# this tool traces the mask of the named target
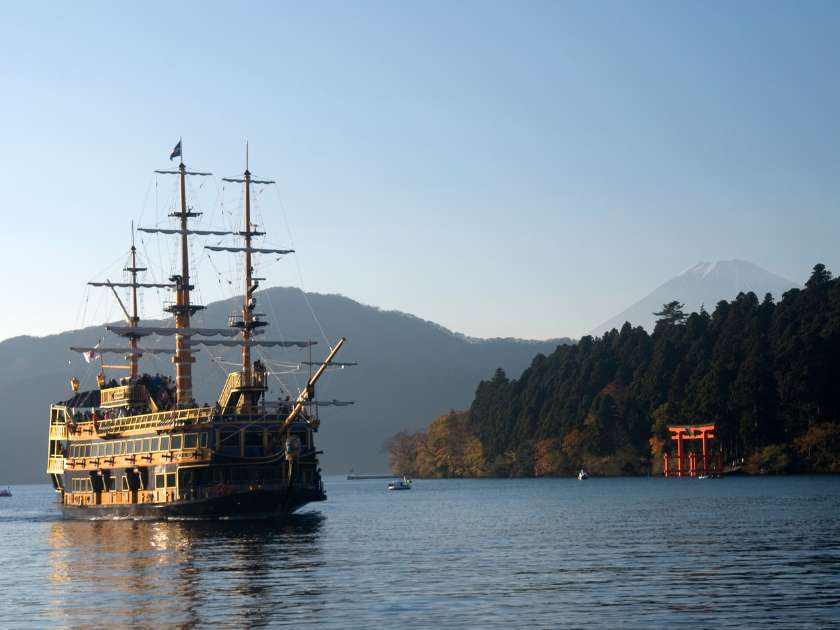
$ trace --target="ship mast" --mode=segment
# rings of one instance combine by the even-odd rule
[[[250,216],[250,193],[251,175],[249,169],[249,154],[248,145],[246,141],[246,168],[244,174],[244,230],[243,234],[245,243],[245,284],[243,296],[243,307],[242,312],[244,324],[242,334],[244,342],[242,346],[242,362],[243,380],[250,384],[251,366],[249,341],[251,337],[252,306],[251,295],[257,286],[252,287],[252,273],[251,242],[252,234]]]
[[[132,311],[129,320],[129,326],[136,328],[139,322],[137,288],[138,290],[137,277],[138,271],[144,271],[146,268],[138,268],[136,261],[136,249],[134,239],[134,225],[132,221],[131,264],[131,266],[125,270],[131,272],[131,281]],[[129,346],[130,350],[129,355],[129,376],[130,382],[134,382],[138,376],[138,339],[135,335],[129,338]]]
[[[180,213],[171,214],[180,218],[181,257],[181,276],[172,276],[177,285],[176,304],[171,310],[174,312],[176,329],[182,329],[189,328],[191,312],[190,301],[189,266],[188,235],[188,217],[197,215],[188,211],[186,200],[186,168],[181,155],[179,166],[180,202]],[[193,401],[192,391],[191,365],[194,360],[191,353],[189,337],[181,334],[176,334],[175,346],[176,352],[173,362],[175,366],[176,394],[176,402],[179,407],[189,406]]]
[[[174,314],[176,335],[175,346],[175,355],[172,360],[175,366],[176,402],[177,407],[190,407],[193,403],[191,367],[194,359],[190,343],[190,319],[193,314],[204,307],[191,303],[190,296],[191,289],[189,267],[189,235],[202,232],[189,230],[188,219],[200,216],[201,213],[194,212],[187,206],[186,195],[186,176],[211,176],[210,172],[187,171],[183,159],[182,142],[180,139],[170,158],[179,157],[178,170],[156,170],[155,173],[179,175],[180,211],[170,213],[169,217],[178,218],[180,222],[179,230],[170,230],[138,228],[142,232],[160,232],[179,235],[181,248],[181,274],[170,277],[170,281],[175,282],[176,294],[176,302],[167,306],[163,310]]]

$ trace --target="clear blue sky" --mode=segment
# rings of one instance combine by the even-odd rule
[[[579,336],[696,261],[741,257],[799,282],[818,260],[840,273],[840,4],[829,2],[483,2],[175,3],[4,3],[0,9],[0,187],[2,199],[0,339],[22,333],[46,334],[118,315],[83,303],[84,283],[119,258],[107,273],[117,277],[132,218],[148,224],[165,213],[174,182],[152,177],[181,135],[188,165],[230,176],[242,170],[244,138],[251,141],[252,170],[280,182],[258,200],[272,244],[289,245],[286,217],[299,255],[266,269],[271,284],[299,285],[298,265],[307,290],[340,293],[365,303],[410,312],[473,336]],[[207,214],[205,226],[220,218],[220,198],[235,213],[239,194],[212,181],[194,189],[195,201]],[[225,296],[209,264],[201,264],[198,277],[205,301]],[[153,266],[170,258],[156,249]],[[146,315],[160,315],[150,298]]]

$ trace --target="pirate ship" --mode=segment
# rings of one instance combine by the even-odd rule
[[[79,392],[79,379],[71,379],[72,397],[50,406],[48,474],[57,493],[65,517],[182,517],[276,515],[289,514],[309,502],[326,500],[314,440],[319,424],[315,386],[325,371],[333,362],[346,339],[339,339],[320,363],[309,361],[309,379],[295,399],[267,403],[267,369],[264,361],[252,360],[252,349],[263,347],[311,347],[314,341],[262,341],[266,319],[255,311],[259,278],[255,278],[252,257],[260,254],[285,255],[294,250],[256,248],[251,240],[260,235],[251,221],[251,186],[275,183],[253,178],[248,168],[247,148],[244,175],[222,180],[244,186],[244,220],[240,231],[190,229],[189,220],[200,215],[186,204],[186,178],[205,177],[211,173],[186,170],[179,142],[169,159],[180,157],[178,169],[154,172],[179,177],[179,207],[168,216],[176,219],[177,228],[137,228],[144,232],[174,236],[180,239],[180,272],[171,276],[169,283],[144,283],[137,278],[146,268],[138,266],[133,234],[126,282],[93,282],[88,284],[110,288],[122,308],[127,324],[108,326],[109,331],[127,340],[127,347],[76,347],[71,349],[91,355],[124,354],[127,365],[103,367],[97,377],[97,388]],[[191,326],[191,318],[203,307],[193,303],[189,261],[189,236],[240,236],[242,244],[234,247],[206,246],[210,250],[244,255],[243,304],[229,319],[227,329]],[[240,347],[241,367],[228,375],[214,405],[197,406],[193,396],[192,364],[197,347]],[[174,291],[175,300],[164,308],[174,317],[174,327],[141,326],[138,314],[138,289],[163,288]],[[145,353],[171,354],[175,378],[141,373],[139,360]],[[174,336],[174,350],[141,345],[141,340],[155,336]],[[104,367],[126,369],[128,374],[118,380],[105,377]],[[123,303],[116,288],[130,290],[130,311]]]

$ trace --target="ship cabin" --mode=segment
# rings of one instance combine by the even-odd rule
[[[106,382],[100,374],[99,389],[74,393],[70,399],[50,406],[49,475],[65,506],[161,504],[210,498],[258,488],[273,490],[296,488],[324,494],[312,438],[319,421],[300,410],[292,422],[287,422],[293,403],[286,401],[267,407],[262,396],[265,391],[264,372],[256,370],[249,374],[251,383],[243,383],[242,373],[230,373],[220,398],[214,405],[175,407],[175,383],[166,376],[144,374],[134,381]]]

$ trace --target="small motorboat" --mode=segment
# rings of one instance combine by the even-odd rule
[[[585,480],[589,478],[589,475],[582,467],[577,476],[578,480]]]
[[[700,480],[710,479],[713,478],[708,474],[704,474],[699,476],[696,478]]]
[[[410,490],[412,482],[404,476],[401,480],[397,480],[393,481],[388,484],[388,491],[406,490]]]
[[[10,488],[10,487],[5,488],[7,489],[0,489],[0,497],[11,497],[12,495]]]

